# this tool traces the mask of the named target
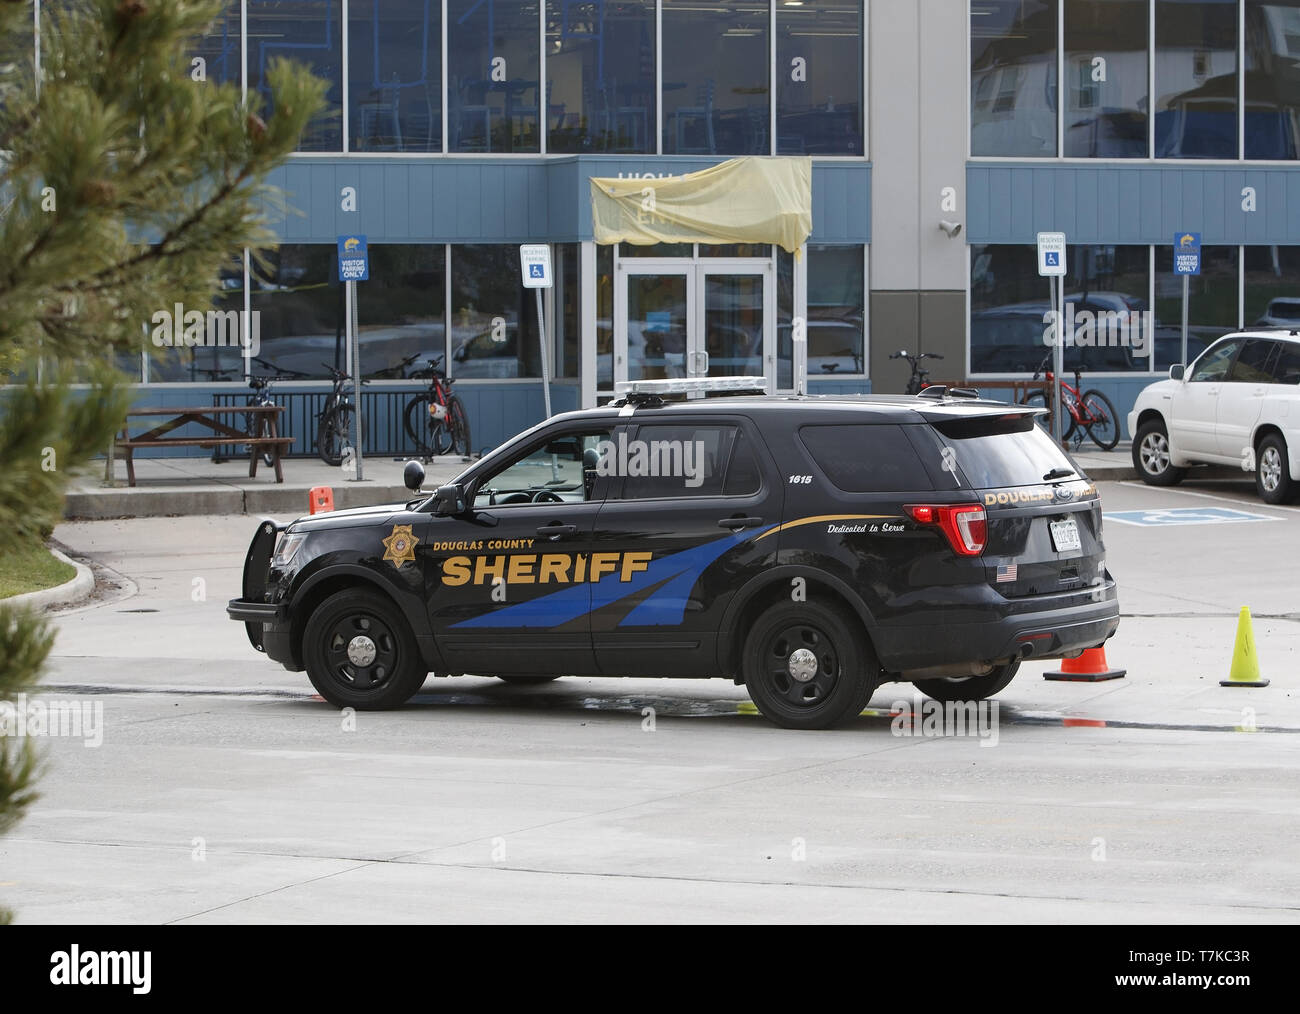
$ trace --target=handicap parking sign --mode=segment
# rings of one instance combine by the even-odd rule
[[[1279,521],[1278,517],[1225,508],[1171,508],[1110,512],[1103,513],[1104,521],[1143,527],[1193,525]]]

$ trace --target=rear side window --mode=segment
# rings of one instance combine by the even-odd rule
[[[939,422],[932,427],[938,443],[931,469],[952,473],[958,469],[971,489],[986,489],[1043,483],[1054,470],[1067,471],[1071,478],[1075,472],[1069,460],[1047,433],[1028,416],[995,416]]]
[[[808,425],[800,428],[799,437],[806,450],[829,480],[841,491],[853,493],[872,493],[929,491],[935,488],[902,426],[891,424],[843,424],[839,425]]]
[[[627,475],[621,499],[632,500],[711,496],[732,495],[746,495],[757,492],[760,484],[757,462],[737,426],[710,424],[691,426],[676,424],[640,425],[634,437],[618,453],[619,460],[609,464],[613,474]]]
[[[1283,384],[1300,385],[1300,344],[1289,342],[1282,342],[1280,356],[1274,361],[1273,372],[1273,382]]]
[[[1270,340],[1251,339],[1247,341],[1233,365],[1228,379],[1232,382],[1245,383],[1270,383],[1272,379],[1271,361],[1277,350],[1278,343]]]

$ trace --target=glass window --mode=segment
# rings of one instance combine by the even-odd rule
[[[583,429],[560,435],[553,435],[530,446],[525,452],[480,480],[475,486],[474,503],[475,508],[554,504],[558,502],[572,503],[604,498],[593,457],[609,449],[610,431],[606,429]]]
[[[1048,281],[1038,276],[1036,247],[1020,245],[971,245],[971,280],[970,369],[972,373],[1032,373],[1051,351],[1045,337],[1050,307]]]
[[[1246,340],[1227,378],[1230,382],[1263,384],[1272,382],[1273,368],[1274,361],[1279,351],[1279,343],[1275,341],[1256,339]]]
[[[445,366],[444,280],[444,245],[384,244],[369,247],[370,279],[357,285],[357,319],[363,376],[384,379],[406,379],[414,373],[428,369],[430,358],[438,358],[440,368]]]
[[[863,79],[862,3],[831,0],[805,3],[789,0],[776,6],[777,154],[856,155],[863,154],[863,124],[862,107]]]
[[[874,425],[850,424],[802,426],[799,430],[799,437],[805,448],[827,478],[840,490],[853,493],[929,491],[934,488],[917,453],[899,425],[887,424]]]
[[[251,259],[251,308],[256,317],[263,368],[274,368],[312,378],[328,377],[326,363],[343,370],[347,363],[344,311],[344,291],[337,279],[337,247],[330,244],[284,244]]]
[[[1247,327],[1275,327],[1300,328],[1300,246],[1254,246],[1245,248],[1245,283],[1243,319]]]
[[[302,151],[339,151],[342,147],[341,112],[341,0],[247,0],[248,89],[251,94],[260,91],[270,110],[271,94],[266,75],[269,64],[277,57],[291,59],[305,65],[328,83],[324,110],[304,132],[299,146]]]
[[[239,84],[241,79],[241,6],[238,0],[227,0],[224,9],[211,24],[206,34],[198,38],[190,49],[191,59],[202,59],[201,66],[204,80],[211,82]],[[191,76],[199,69],[191,61]]]
[[[939,460],[929,457],[933,474],[942,477],[945,470],[942,455],[943,447],[951,447],[955,453],[955,460],[970,487],[981,490],[1023,485],[1040,485],[1045,475],[1058,468],[1073,470],[1073,465],[1048,433],[1030,417],[984,417],[937,422],[931,432],[938,436],[933,445],[940,451]]]
[[[1195,364],[1194,369],[1189,379],[1192,382],[1220,382],[1225,380],[1233,358],[1242,345],[1242,339],[1232,339],[1212,347]]]
[[[629,500],[693,497],[722,495],[727,468],[738,433],[735,426],[707,424],[698,426],[690,425],[656,424],[637,427],[634,441],[629,441],[626,462],[619,462],[618,473],[627,475],[620,499]],[[644,468],[634,457],[638,453],[644,456]]]
[[[349,0],[349,129],[351,151],[441,151],[441,4],[427,0]]]
[[[1068,249],[1062,326],[1067,339],[1063,362],[1069,371],[1149,371],[1147,352],[1155,325],[1148,306],[1149,248],[1145,246],[1073,246]],[[1025,373],[1049,367],[1053,335],[1048,281],[1037,274],[1036,247],[1017,245],[973,245],[971,251],[971,373]]]
[[[476,377],[498,378],[541,377],[534,296],[521,285],[518,246],[505,244],[487,245],[458,245],[452,247],[451,375],[457,378]]]
[[[1155,156],[1162,158],[1237,158],[1238,150],[1237,101],[1238,92],[1237,53],[1238,0],[1155,0],[1156,33],[1155,46],[1156,109],[1155,120]]]
[[[1070,246],[1067,251],[1067,274],[1064,285],[1064,333],[1068,336],[1063,361],[1067,370],[1081,369],[1086,372],[1147,371],[1151,369],[1148,354],[1155,319],[1149,308],[1149,248],[1145,246]]]
[[[1300,158],[1300,78],[1296,72],[1300,61],[1300,0],[1245,0],[1245,47],[1246,67],[1245,90],[1245,158],[1283,160]]]
[[[1275,360],[1273,370],[1273,382],[1285,384],[1300,385],[1300,344],[1292,342],[1283,342],[1279,357]]]
[[[673,154],[769,154],[772,148],[769,136],[769,5],[751,0],[716,0],[704,6],[693,0],[663,0],[662,14],[663,64],[663,152]]]
[[[1156,333],[1154,370],[1163,370],[1172,364],[1191,361],[1214,341],[1237,328],[1238,314],[1238,248],[1234,246],[1202,246],[1202,270],[1200,276],[1189,276],[1188,351],[1187,360],[1182,359],[1181,333],[1183,277],[1173,274],[1173,246],[1165,244],[1156,248]]]
[[[540,151],[539,110],[539,27],[537,6],[527,0],[448,0],[448,70],[449,150],[455,152],[535,152]]]
[[[652,0],[628,0],[622,2],[551,0],[547,4],[548,150],[552,152],[614,152],[645,153],[654,151],[655,97],[655,5]]]
[[[236,256],[218,274],[218,289],[211,302],[213,316],[208,319],[205,307],[204,344],[191,347],[180,342],[182,324],[172,318],[167,321],[177,344],[168,345],[151,320],[150,338],[144,347],[150,354],[149,377],[150,382],[193,382],[244,381],[245,362],[238,342],[244,305],[244,276],[242,256]],[[255,359],[250,364],[252,373],[264,373],[269,371]],[[254,333],[259,342],[253,354],[261,354],[260,324]],[[135,364],[131,372],[139,373],[139,356],[134,356]]]
[[[1147,0],[1066,0],[1064,29],[1066,86],[1063,154],[1068,157],[1147,157],[1148,61],[1149,9]]]
[[[809,378],[863,373],[865,364],[864,347],[864,248],[859,246],[808,245],[807,250],[807,368]]]
[[[752,440],[746,437],[743,431],[738,431],[733,451],[724,477],[723,496],[749,496],[759,492],[762,484],[762,473],[755,451]]]
[[[1053,0],[971,0],[971,150],[973,156],[1053,156],[1057,154],[1057,3]]]

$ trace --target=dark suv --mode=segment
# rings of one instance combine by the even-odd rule
[[[427,675],[482,674],[513,681],[541,681],[561,676],[724,677],[745,684],[761,713],[789,728],[825,728],[857,715],[880,683],[906,680],[939,700],[981,700],[1004,689],[1023,660],[1071,657],[1112,637],[1119,621],[1116,586],[1105,568],[1100,500],[1094,486],[1034,423],[1032,409],[930,390],[917,397],[733,397],[673,402],[642,394],[605,407],[560,415],[521,434],[437,490],[406,503],[304,517],[282,529],[264,521],[248,549],[242,598],[228,604],[229,617],[246,623],[252,645],[293,671],[306,670],[318,693],[338,707],[397,708],[419,690]],[[424,472],[412,462],[407,483],[418,490]]]

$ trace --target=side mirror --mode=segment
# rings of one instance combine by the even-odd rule
[[[419,493],[425,478],[425,471],[422,464],[416,460],[411,460],[406,463],[403,473],[404,486],[413,492]]]
[[[1170,367],[1169,374],[1171,380],[1180,381],[1184,379],[1185,373],[1185,364],[1175,364]]]
[[[434,514],[441,516],[457,515],[465,512],[466,508],[464,493],[461,487],[455,484],[447,484],[437,488],[434,494]]]

